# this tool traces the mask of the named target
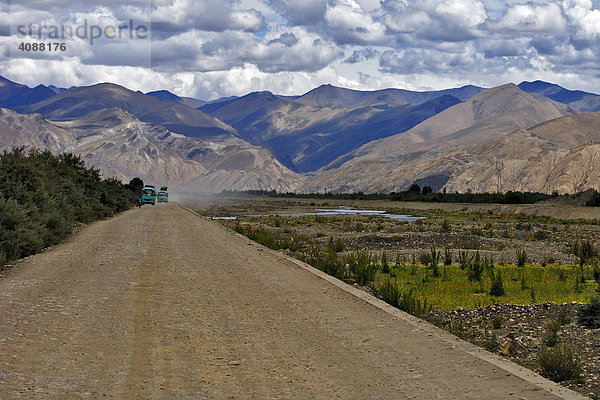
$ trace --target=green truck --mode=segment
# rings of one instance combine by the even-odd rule
[[[157,198],[157,202],[161,202],[168,203],[168,190],[167,186],[162,186],[158,192]]]
[[[150,204],[155,205],[156,201],[156,189],[151,185],[147,185],[142,188],[141,193],[142,204]]]

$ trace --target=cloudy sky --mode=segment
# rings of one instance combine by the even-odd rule
[[[600,0],[501,1],[493,0],[138,0],[130,1],[0,0],[0,75],[30,85],[41,83],[65,87],[111,81],[135,90],[150,91],[164,88],[181,95],[210,99],[262,90],[283,94],[301,94],[323,83],[364,90],[394,87],[415,90],[439,89],[472,84],[489,87],[509,82],[540,79],[557,83],[568,88],[600,93]],[[20,44],[37,42],[66,42],[66,51],[19,51]],[[66,27],[88,33],[88,37],[49,38],[51,27]],[[90,45],[90,37],[99,30],[104,32]],[[117,30],[121,37],[111,37]]]

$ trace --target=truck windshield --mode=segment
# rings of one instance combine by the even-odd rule
[[[151,189],[146,189],[142,191],[142,194],[145,195],[150,196],[154,196],[155,194],[155,192]]]

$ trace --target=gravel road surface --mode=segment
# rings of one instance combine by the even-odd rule
[[[0,398],[177,398],[412,399],[449,398],[464,399],[545,399],[578,396],[538,378],[524,379],[512,371],[512,364],[499,363],[433,327],[390,311],[340,283],[330,282],[307,268],[190,212],[176,204],[160,205],[127,211],[113,219],[92,224],[62,244],[18,263],[0,277]]]

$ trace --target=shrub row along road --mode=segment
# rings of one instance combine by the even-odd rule
[[[171,204],[130,210],[110,220],[92,224],[64,243],[18,264],[0,277],[0,398],[96,398],[105,396],[122,398],[360,398],[517,398],[535,399],[574,395],[541,380],[525,380],[498,364],[484,360],[463,343],[429,326],[376,306],[299,265],[177,205]]]

